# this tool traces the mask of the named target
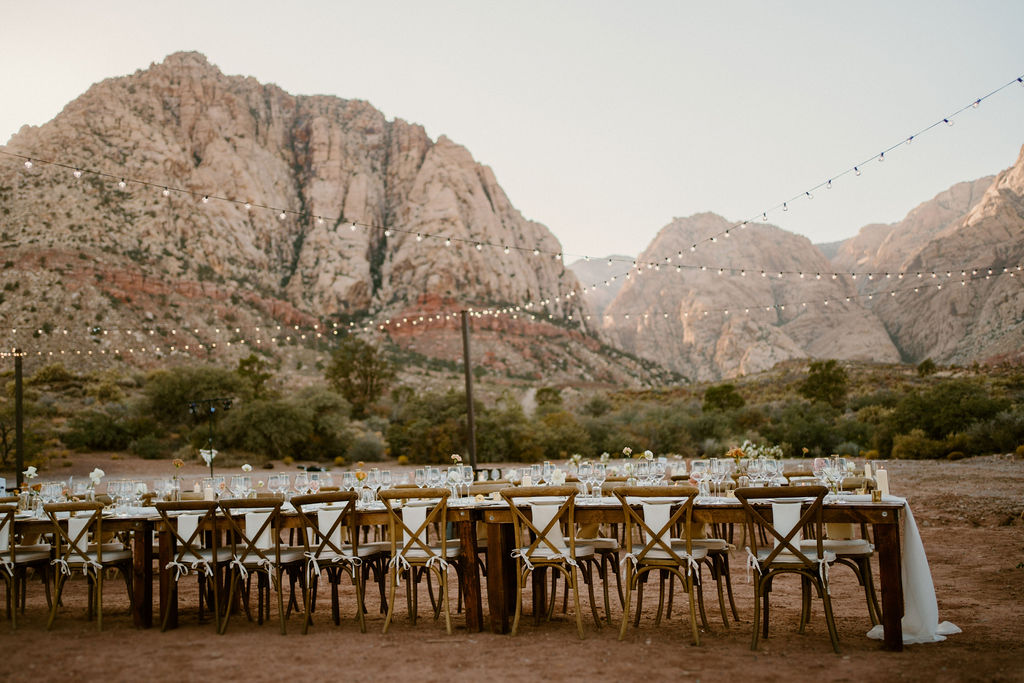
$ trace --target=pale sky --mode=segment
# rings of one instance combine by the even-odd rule
[[[199,50],[227,74],[250,75],[296,94],[325,94],[367,100],[389,117],[423,124],[431,138],[447,135],[492,169],[517,209],[548,226],[563,243],[567,263],[580,255],[637,254],[672,217],[710,210],[736,221],[758,214],[871,156],[1024,73],[1024,1],[844,2],[690,2],[508,1],[352,2],[181,1],[174,3],[0,1],[4,37],[0,44],[0,141],[5,141],[24,124],[42,125],[96,81],[133,72],[180,50]],[[954,183],[995,173],[1013,164],[1024,141],[1024,87],[1016,85],[913,142],[864,167],[862,177],[845,176],[830,189],[769,215],[771,222],[820,242],[847,238],[868,222],[892,222]]]

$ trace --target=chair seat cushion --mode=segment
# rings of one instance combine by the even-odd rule
[[[114,550],[108,551],[104,548],[102,560],[103,564],[111,564],[124,561],[130,561],[132,558],[132,553],[127,550]],[[82,557],[76,553],[66,559],[69,566],[75,567],[83,565],[85,562]],[[90,561],[98,561],[98,553],[89,550],[86,554]]]
[[[449,559],[455,557],[460,553],[461,549],[458,539],[448,539],[446,544],[444,558]],[[420,547],[414,546],[401,554],[409,560],[422,559],[428,557],[427,551]],[[440,545],[432,546],[431,547],[431,554],[436,555],[442,555]]]
[[[229,562],[232,558],[231,550],[227,547],[217,547],[216,559],[217,563],[224,563]],[[207,562],[213,562],[214,558],[213,549],[196,549],[196,553]],[[197,560],[194,553],[190,552],[186,552],[183,556],[182,560],[187,564]]]
[[[305,560],[303,548],[282,547],[280,553],[280,563],[281,565],[294,563]],[[262,559],[254,553],[250,553],[243,561],[243,565],[248,569],[255,568],[261,568],[258,562]],[[275,561],[275,553],[273,549],[262,550],[269,560]],[[230,561],[230,551],[227,559]]]
[[[648,551],[643,559],[662,560],[667,559],[671,560],[674,559],[670,554],[659,546],[655,546]],[[707,550],[704,548],[700,548],[693,545],[691,555],[695,561],[703,559],[707,556]],[[682,559],[686,559],[685,546],[685,541],[681,547],[672,542],[672,550]]]
[[[549,548],[543,545],[538,547],[528,556],[531,562],[540,561],[549,561],[555,557],[555,553]],[[594,546],[590,545],[575,545],[575,556],[577,559],[593,557],[594,553]],[[527,553],[529,546],[518,548],[518,553]],[[567,548],[564,551],[567,556],[570,549]]]
[[[380,554],[389,554],[391,550],[391,546],[390,541],[381,541],[375,542],[360,543],[358,549],[357,555],[361,558],[365,558]]]
[[[701,548],[709,552],[728,550],[729,546],[727,540],[716,538],[695,538],[691,540],[693,549]],[[672,542],[673,547],[680,546],[685,547],[685,541],[682,539],[673,539]]]
[[[801,559],[797,557],[787,550],[783,550],[772,561],[772,565],[803,564]],[[799,547],[801,551],[811,562],[817,562],[817,552],[815,547],[804,547],[802,541]],[[773,548],[759,548],[757,552],[757,560],[762,563],[773,550]]]
[[[50,551],[32,550],[24,550],[18,547],[16,557],[16,565],[27,565],[50,560]],[[11,562],[11,555],[10,551],[0,552],[0,560]]]
[[[596,551],[614,551],[619,549],[619,544],[617,538],[599,537],[590,538],[580,537],[576,539],[577,549],[582,545],[591,546]]]
[[[830,540],[823,540],[823,549],[834,553],[838,556],[862,556],[866,555],[870,556],[873,552],[873,547],[870,542],[864,539],[848,539]],[[802,551],[806,548],[812,549],[816,549],[816,541],[812,539],[806,539],[801,541],[800,546]]]

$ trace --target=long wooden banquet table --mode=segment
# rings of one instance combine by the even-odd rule
[[[515,561],[511,555],[515,547],[511,512],[505,505],[486,503],[450,506],[447,517],[464,548],[474,549],[464,554],[465,570],[461,574],[467,628],[472,631],[484,630],[483,592],[478,565],[477,521],[487,526],[487,575],[486,588],[489,624],[494,633],[508,633],[516,599]],[[844,502],[824,504],[825,522],[866,524],[871,525],[879,569],[884,645],[889,650],[902,650],[903,592],[901,570],[900,522],[903,502]],[[155,533],[159,543],[160,614],[171,609],[169,624],[176,625],[177,605],[170,588],[171,574],[166,568],[174,553],[174,536],[164,530],[157,516],[144,514],[130,517],[111,516],[103,519],[104,532],[131,532],[134,574],[133,586],[135,607],[133,622],[137,627],[148,628],[153,624],[153,542]],[[694,508],[694,521],[708,523],[743,523],[743,509],[733,499],[718,499],[724,502],[698,503]],[[624,523],[624,514],[618,503],[604,502],[600,504],[578,504],[574,519],[579,523]],[[16,519],[16,530],[31,533],[47,533],[51,528],[48,520]],[[382,509],[357,511],[359,525],[387,524],[387,515]],[[285,526],[298,525],[297,515],[285,515]]]

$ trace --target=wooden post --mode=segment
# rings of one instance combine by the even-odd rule
[[[20,349],[14,348],[15,375],[15,458],[16,482],[19,490],[23,483],[23,472],[25,468],[24,457],[23,406],[23,388],[22,353]]]
[[[470,464],[475,476],[477,469],[477,461],[475,437],[475,423],[472,374],[469,333],[468,312],[464,310],[461,313],[461,318],[464,358],[467,408],[468,436],[467,435]]]

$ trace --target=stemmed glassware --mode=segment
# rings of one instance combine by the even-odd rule
[[[309,484],[309,475],[305,472],[300,472],[295,475],[293,482],[294,490],[300,494],[304,494],[308,492]]]
[[[698,482],[698,496],[709,496],[708,489],[707,478],[709,474],[707,461],[699,460],[694,460],[691,465],[691,472],[690,477]]]
[[[594,470],[592,462],[584,461],[579,464],[577,468],[577,477],[580,482],[584,484],[584,497],[591,493],[590,488],[592,484]]]
[[[417,487],[422,488],[427,485],[427,472],[425,468],[416,468],[414,474],[414,482]]]
[[[355,473],[350,471],[343,473],[342,482],[342,489],[349,491],[353,491],[356,489],[358,481]]]
[[[380,474],[380,489],[384,490],[388,490],[393,486],[393,481],[392,472],[389,470],[383,470]]]
[[[472,466],[468,465],[462,465],[462,473],[463,485],[465,490],[465,494],[468,498],[470,487],[474,481],[474,472]]]
[[[595,463],[594,465],[592,481],[594,488],[592,492],[593,497],[597,498],[601,498],[601,490],[607,476],[607,467],[605,463]]]
[[[371,502],[376,500],[378,492],[381,486],[380,470],[375,467],[370,469],[365,480],[365,485],[371,492]]]

